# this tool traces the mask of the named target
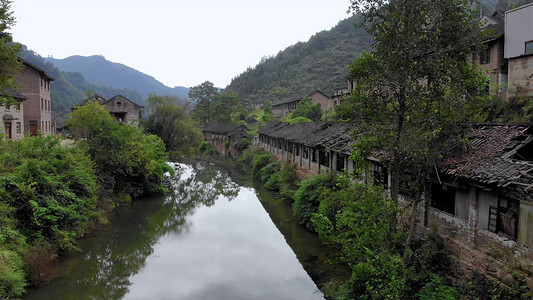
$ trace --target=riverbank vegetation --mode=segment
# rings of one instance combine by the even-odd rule
[[[431,232],[419,242],[410,245],[408,259],[403,258],[408,232],[406,224],[395,220],[401,210],[386,194],[381,187],[371,186],[359,182],[357,177],[346,174],[329,173],[309,176],[306,180],[299,182],[296,170],[291,164],[281,163],[272,155],[257,147],[251,147],[245,150],[239,161],[241,168],[262,183],[264,187],[277,193],[278,197],[292,204],[294,215],[302,225],[319,235],[323,243],[331,247],[337,254],[337,263],[343,263],[352,270],[352,277],[346,282],[330,282],[322,288],[330,299],[353,299],[357,298],[372,299],[403,299],[410,298],[433,299],[455,299],[457,295],[456,289],[446,275],[447,267],[447,257],[444,250],[444,244],[438,234]]]
[[[141,196],[166,191],[163,185],[164,173],[171,170],[166,161],[165,145],[159,137],[146,133],[134,126],[118,124],[104,107],[93,101],[76,109],[67,123],[78,141],[69,146],[61,145],[62,139],[57,136],[29,136],[19,140],[0,140],[0,298],[13,298],[22,295],[26,285],[41,285],[54,277],[53,263],[59,254],[76,248],[76,239],[93,232],[99,226],[105,224],[112,209]]]

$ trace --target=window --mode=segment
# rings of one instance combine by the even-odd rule
[[[533,41],[527,41],[529,42],[525,42],[525,54],[533,54]]]
[[[482,51],[480,55],[480,64],[489,64],[490,62],[490,49],[488,49],[483,51]]]
[[[120,101],[117,101],[116,104],[116,106],[120,108],[122,104]]]
[[[44,110],[44,101],[41,97],[41,110]]]
[[[455,197],[456,189],[450,186],[437,184],[434,184],[433,189],[431,206],[432,206],[440,210],[448,213],[454,215],[455,211]]]
[[[16,125],[16,133],[19,134],[21,133],[21,122],[17,122]]]
[[[329,152],[325,150],[319,150],[319,164],[323,165],[327,167],[329,167]]]

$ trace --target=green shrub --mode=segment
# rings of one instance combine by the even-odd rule
[[[24,251],[26,244],[25,239],[19,231],[17,230],[13,214],[14,209],[5,203],[0,202],[0,299],[6,299],[17,298],[23,294],[26,283],[21,255]]]
[[[270,178],[270,177],[276,173],[280,172],[281,166],[280,168],[280,163],[277,161],[272,161],[265,166],[260,169],[259,172],[259,178],[261,182],[266,183]],[[278,179],[279,181],[279,176]]]
[[[431,275],[431,280],[427,283],[424,286],[416,295],[418,299],[425,300],[453,300],[461,298],[456,289],[452,286],[447,285],[443,279],[443,278],[438,275]]]
[[[252,173],[255,178],[260,179],[260,173],[261,169],[273,161],[270,154],[264,153],[266,154],[261,154],[255,157],[254,158],[252,164]]]
[[[272,191],[279,191],[280,189],[280,185],[281,179],[280,181],[281,173],[279,172],[275,172],[277,173],[272,174],[265,183],[264,185],[264,189],[265,188]]]
[[[301,184],[294,194],[293,212],[300,224],[304,224],[307,228],[313,230],[313,225],[311,221],[312,214],[317,212],[320,204],[320,196],[324,189],[324,188],[329,189],[334,188],[336,180],[336,175],[332,173],[325,174],[316,175],[301,183]]]

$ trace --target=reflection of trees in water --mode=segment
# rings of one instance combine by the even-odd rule
[[[232,181],[228,174],[213,166],[206,163],[198,162],[191,165],[176,164],[175,174],[170,181],[172,189],[163,201],[156,199],[148,199],[144,202],[135,203],[129,208],[120,208],[117,213],[117,217],[113,220],[113,229],[108,232],[103,232],[89,240],[94,244],[80,260],[72,263],[72,269],[65,278],[59,278],[48,287],[36,291],[27,298],[104,299],[117,299],[122,298],[127,294],[131,276],[137,274],[146,264],[146,260],[154,251],[153,246],[161,237],[170,232],[177,234],[188,231],[190,225],[186,218],[193,214],[196,207],[213,205],[219,196],[223,196],[232,201],[238,194],[240,187]]]
[[[206,162],[196,162],[190,166],[179,164],[176,173],[172,188],[173,192],[171,196],[175,202],[179,203],[188,202],[192,202],[199,206],[203,205],[208,206],[213,205],[219,196],[223,196],[230,201],[236,198],[240,189],[239,185],[232,181],[228,173]],[[190,176],[181,176],[180,172],[190,173]]]

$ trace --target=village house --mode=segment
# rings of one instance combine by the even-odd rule
[[[480,21],[481,27],[489,32],[489,35],[484,42],[483,42],[486,48],[478,55],[470,55],[470,58],[474,65],[479,66],[489,78],[489,81],[487,87],[487,91],[494,95],[506,97],[508,76],[508,66],[507,59],[504,58],[504,42],[505,24],[504,22],[505,14],[499,11],[495,11],[492,15],[483,17]]]
[[[504,56],[508,61],[508,74],[509,96],[515,95],[520,96],[533,96],[533,3],[505,12],[505,37]]]
[[[136,123],[140,126],[139,121],[143,118],[144,110],[144,106],[141,106],[130,100],[121,95],[118,95],[110,99],[106,99],[105,97],[95,94],[72,108],[73,111],[77,107],[84,106],[90,101],[95,101],[99,104],[105,106],[110,113],[119,123],[130,124]]]
[[[443,160],[440,166],[439,179],[434,181],[430,210],[431,222],[446,224],[445,228],[450,228],[450,224],[458,225],[453,232],[463,232],[465,241],[473,242],[481,236],[502,235],[501,239],[518,242],[533,249],[533,193],[528,192],[533,186],[533,134],[533,126],[494,125],[477,125],[472,137],[473,151]],[[291,124],[279,122],[273,122],[260,129],[254,144],[273,154],[281,160],[294,164],[299,170],[300,174],[315,174],[332,171],[343,171],[352,172],[354,168],[353,162],[348,159],[351,154],[351,146],[354,142],[350,135],[353,128],[349,124],[320,122]],[[392,179],[377,157],[369,157],[370,166],[365,179],[367,183],[378,184],[388,188]]]
[[[26,97],[26,101],[24,101],[23,118],[23,132],[30,132],[33,136],[39,131],[46,135],[56,133],[52,121],[52,109],[50,89],[50,84],[54,79],[43,70],[22,59],[19,58],[23,65],[21,70],[16,78],[16,82],[21,86],[20,93]]]
[[[296,110],[298,104],[304,97],[296,97],[298,98],[285,99],[272,104],[272,115],[279,117],[284,117],[295,110]],[[306,96],[306,97],[310,97],[313,104],[319,103],[321,106],[323,112],[333,107],[333,101],[331,98],[320,91],[317,90]]]
[[[224,156],[236,156],[240,154],[237,149],[237,145],[241,139],[245,136],[247,130],[246,126],[241,124],[219,123],[212,124],[208,124],[204,125],[202,130],[203,132],[205,142],[206,141],[217,150],[217,152]]]
[[[472,149],[468,152],[444,159],[439,165],[439,175],[431,182],[432,190],[427,206],[419,206],[418,231],[422,232],[434,227],[447,239],[447,246],[455,259],[453,268],[459,277],[470,277],[475,273],[488,275],[505,282],[513,271],[497,259],[510,260],[528,273],[533,271],[533,200],[533,125],[479,124],[471,135]],[[300,176],[337,171],[344,171],[351,173],[354,169],[353,161],[348,159],[351,154],[351,146],[355,141],[351,138],[352,124],[319,122],[295,124],[272,122],[259,130],[253,144],[275,155],[279,160],[291,163],[296,167]],[[382,154],[376,152],[373,158],[368,156],[369,166],[362,180],[367,184],[381,185],[388,191],[392,185],[391,177],[381,160]],[[504,258],[491,256],[495,248],[500,254],[507,253]],[[409,205],[408,197],[400,195],[402,205]],[[533,287],[533,279],[528,284]]]
[[[2,118],[0,125],[1,125],[2,129],[1,129],[5,139],[20,139],[24,137],[24,102],[27,98],[23,95],[13,90],[9,90],[9,91],[2,93],[0,97],[7,97],[13,99],[17,102],[15,105],[0,105],[0,114]]]

